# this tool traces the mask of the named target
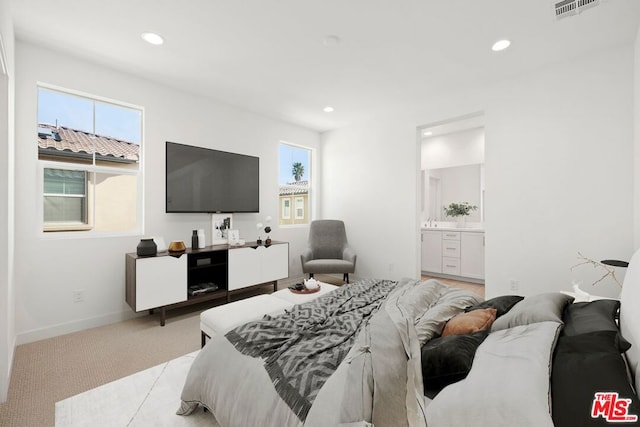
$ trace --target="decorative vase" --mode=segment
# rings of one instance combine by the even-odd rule
[[[145,239],[141,239],[137,247],[137,256],[155,256],[157,252],[157,246],[152,238],[147,238]]]
[[[466,216],[464,215],[462,215],[457,217],[457,227],[460,228],[464,228],[466,225]]]
[[[267,237],[265,241],[265,245],[267,246],[271,245],[271,241],[272,242],[270,237]]]
[[[199,246],[199,241],[198,230],[193,230],[192,233],[192,246],[191,244],[192,249],[197,249]]]
[[[187,249],[183,241],[172,241],[169,245],[168,250],[169,252],[173,252],[178,253],[183,252]]]

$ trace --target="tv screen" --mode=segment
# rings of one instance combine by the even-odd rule
[[[259,157],[250,156],[180,144],[166,141],[166,213],[226,213],[259,212]]]

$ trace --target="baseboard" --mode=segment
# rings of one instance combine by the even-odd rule
[[[87,329],[106,325],[126,320],[146,314],[146,312],[138,313],[137,314],[130,310],[117,312],[95,317],[82,319],[38,329],[34,329],[17,334],[16,341],[16,345],[20,345],[79,331]]]

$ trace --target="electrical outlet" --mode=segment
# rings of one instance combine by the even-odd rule
[[[510,282],[510,290],[513,291],[518,291],[519,287],[519,281],[514,279],[511,279]]]
[[[73,293],[73,302],[76,303],[83,302],[84,300],[84,289],[80,289],[78,290],[74,290]]]

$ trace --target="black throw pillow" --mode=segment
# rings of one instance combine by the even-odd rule
[[[620,352],[625,352],[631,347],[630,343],[624,339],[620,333],[616,322],[616,318],[620,305],[619,300],[605,299],[588,302],[581,302],[567,305],[564,310],[563,315],[564,328],[562,329],[561,336],[575,336],[587,333],[602,331],[608,331],[615,332],[615,344]]]
[[[478,347],[488,335],[488,331],[481,331],[470,334],[452,335],[431,339],[422,348],[422,370],[425,395],[429,396],[448,385],[465,378],[470,371],[475,354]]]
[[[640,414],[640,402],[630,384],[625,362],[616,345],[616,331],[597,331],[574,336],[561,335],[558,340],[554,354],[551,378],[553,418],[554,426],[559,427],[621,425],[636,425],[640,424],[637,418]]]
[[[467,312],[479,309],[492,308],[497,309],[496,318],[501,316],[505,314],[516,304],[524,298],[523,296],[511,295],[507,295],[503,296],[495,297],[479,304],[465,308],[465,312]]]

